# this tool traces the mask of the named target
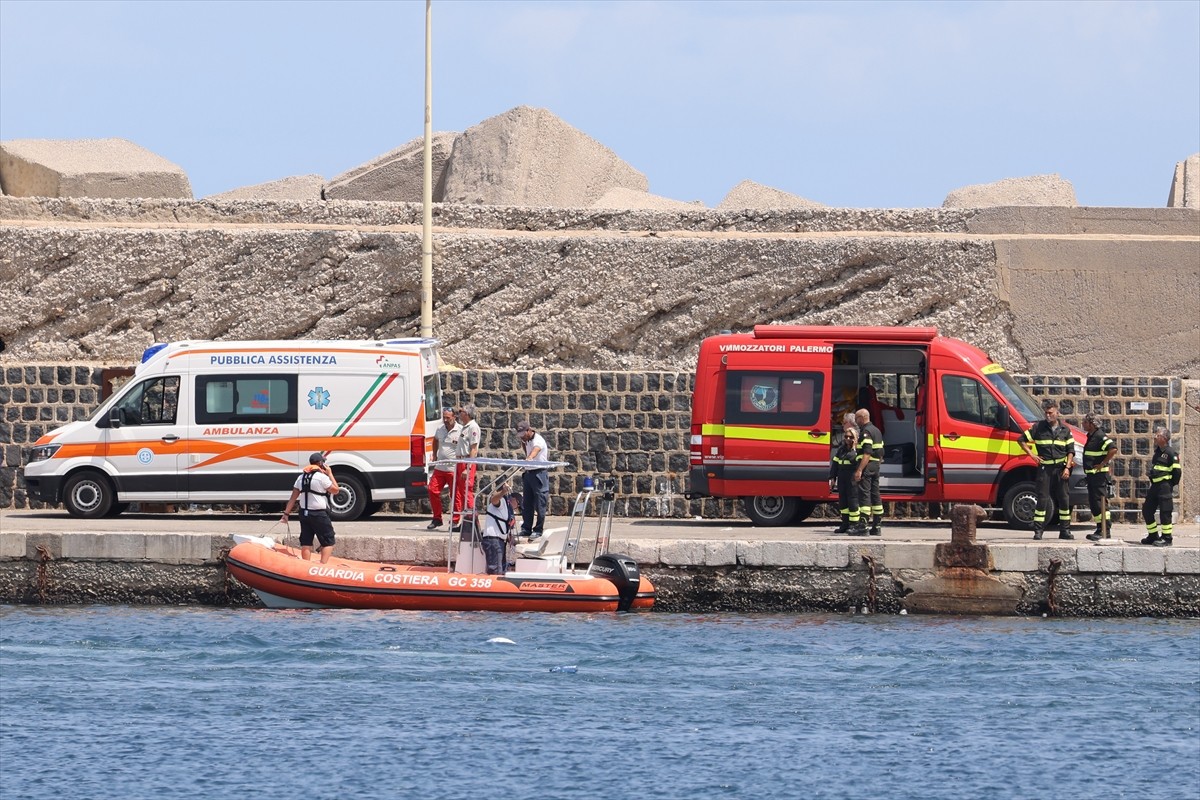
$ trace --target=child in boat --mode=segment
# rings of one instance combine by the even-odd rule
[[[486,570],[489,575],[505,575],[507,564],[506,546],[509,538],[512,519],[512,510],[507,498],[511,490],[507,481],[501,481],[493,490],[485,509],[481,534],[481,542],[487,565]]]

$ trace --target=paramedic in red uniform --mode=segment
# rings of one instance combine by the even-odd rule
[[[435,461],[453,461],[457,456],[457,446],[461,430],[456,420],[454,410],[448,406],[442,409],[442,424],[434,431],[435,447]],[[440,468],[435,466],[432,470],[428,485],[429,500],[433,519],[427,528],[433,530],[440,528],[443,523],[443,510],[441,493],[453,485],[454,473],[453,468]]]
[[[1026,430],[1018,441],[1023,450],[1038,462],[1037,485],[1037,501],[1034,517],[1034,540],[1040,540],[1043,535],[1052,495],[1057,508],[1060,539],[1074,539],[1069,529],[1071,511],[1068,493],[1068,482],[1074,462],[1075,441],[1069,428],[1059,420],[1057,402],[1045,399],[1043,406],[1045,417]]]

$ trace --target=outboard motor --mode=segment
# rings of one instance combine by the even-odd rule
[[[640,586],[640,573],[637,563],[628,556],[612,553],[607,553],[596,557],[592,562],[588,571],[589,575],[609,580],[617,588],[619,596],[618,611],[629,611],[636,597]]]

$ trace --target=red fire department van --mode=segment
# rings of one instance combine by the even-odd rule
[[[829,488],[830,449],[840,439],[843,414],[862,408],[868,408],[885,441],[880,483],[884,501],[970,503],[1000,509],[1011,526],[1031,529],[1036,498],[1036,465],[1017,444],[1021,432],[1042,417],[1041,405],[985,353],[961,340],[940,336],[934,327],[846,327],[759,325],[750,333],[723,333],[701,343],[692,402],[689,497],[743,497],[748,516],[758,525],[777,526],[804,521],[818,503],[836,500]],[[1076,467],[1070,481],[1072,505],[1086,506],[1086,485],[1081,465],[1084,433],[1072,427],[1076,443]]]

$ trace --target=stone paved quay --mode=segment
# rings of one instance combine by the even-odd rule
[[[1148,547],[1136,543],[1145,534],[1141,525],[1116,524],[1110,542],[1092,543],[1084,538],[1092,523],[1073,525],[1074,541],[1061,541],[1053,530],[1037,543],[1030,534],[992,522],[979,523],[975,542],[987,546],[986,570],[963,570],[959,564],[939,560],[938,544],[951,542],[950,522],[900,521],[885,526],[883,538],[835,535],[833,521],[815,521],[792,527],[759,529],[745,520],[613,519],[611,549],[636,559],[659,590],[659,611],[845,610],[869,605],[877,611],[958,610],[979,613],[1053,613],[1078,616],[1200,616],[1200,524],[1176,524],[1173,548]],[[273,535],[282,540],[285,529],[269,516],[207,513],[137,514],[97,520],[76,520],[59,511],[0,511],[0,602],[194,602],[248,606],[254,598],[225,582],[219,561],[233,534]],[[363,560],[431,563],[445,557],[447,535],[426,531],[427,517],[383,515],[338,526],[338,556]],[[585,537],[592,536],[600,520],[590,515],[584,522]],[[567,526],[568,519],[549,518],[547,528]],[[290,544],[299,528],[293,519]]]

